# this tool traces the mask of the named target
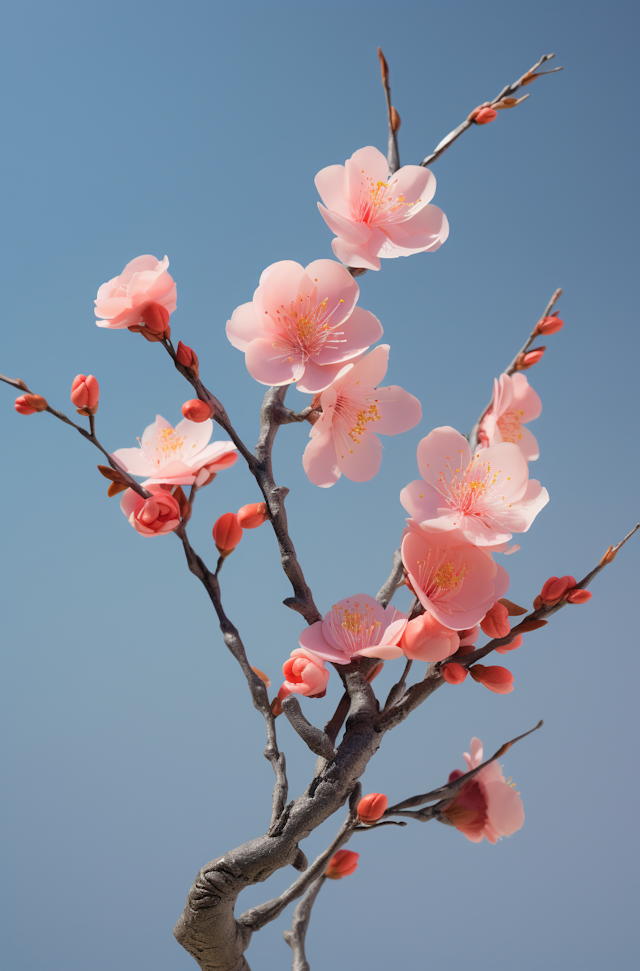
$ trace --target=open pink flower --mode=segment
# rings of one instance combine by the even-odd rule
[[[148,537],[167,534],[175,529],[180,524],[180,510],[179,503],[171,493],[158,486],[151,488],[152,494],[150,498],[144,498],[132,489],[128,489],[123,493],[120,504],[123,512],[133,527],[142,535]]]
[[[521,450],[528,461],[535,460],[540,456],[537,440],[524,424],[539,417],[542,407],[540,398],[529,384],[525,375],[519,372],[511,376],[503,373],[499,379],[494,380],[494,390],[492,403],[480,426],[479,437],[482,446],[492,446],[504,442],[516,444]]]
[[[238,457],[237,448],[230,442],[215,442],[208,444],[213,431],[212,419],[196,423],[183,418],[174,429],[162,416],[156,415],[156,421],[145,429],[139,441],[140,447],[118,449],[110,456],[128,473],[135,476],[148,476],[143,485],[156,484],[204,485],[212,473],[216,473],[234,464]]]
[[[462,787],[451,802],[442,809],[443,814],[471,841],[478,843],[484,838],[494,845],[501,836],[509,836],[523,827],[524,811],[520,794],[507,782],[497,761],[493,761]],[[474,737],[471,741],[471,754],[463,753],[470,771],[483,762],[483,749],[481,741]],[[453,770],[448,781],[453,782],[464,774],[461,770]]]
[[[282,261],[271,265],[263,272],[252,302],[241,305],[234,312],[226,327],[226,333],[232,345],[244,352],[247,369],[255,380],[268,385],[283,385],[297,382],[298,390],[314,393],[327,388],[345,362],[358,356],[383,335],[382,325],[374,315],[356,306],[359,294],[359,288],[349,271],[334,260],[317,260],[304,267],[294,261]]]
[[[407,618],[403,613],[390,606],[386,610],[373,598],[365,594],[359,594],[344,599],[335,604],[322,621],[317,622],[303,630],[298,641],[301,646],[321,658],[337,664],[349,664],[353,657],[361,656],[390,659],[402,656],[402,651],[398,645],[407,623]]]
[[[168,272],[169,261],[166,255],[161,262],[151,255],[142,255],[129,262],[120,275],[112,279],[100,287],[95,302],[95,315],[103,319],[96,322],[98,326],[113,329],[122,329],[143,323],[142,314],[149,303],[159,303],[171,314],[177,307],[176,299],[177,289],[173,279]]]
[[[309,432],[311,440],[303,454],[303,465],[308,478],[318,486],[329,487],[337,481],[343,472],[351,481],[368,481],[376,475],[381,463],[382,445],[376,433],[392,435],[411,429],[421,420],[422,410],[419,400],[399,386],[377,387],[387,372],[389,345],[380,345],[356,363],[345,366],[321,397],[322,415]]]
[[[280,702],[291,693],[312,697],[321,696],[325,693],[330,674],[325,665],[325,661],[316,655],[302,648],[298,648],[291,652],[290,658],[283,665],[284,682],[279,690],[277,698]]]
[[[424,530],[457,531],[467,541],[479,546],[495,547],[506,543],[514,532],[526,532],[538,513],[549,500],[548,491],[536,480],[530,480],[527,462],[520,448],[512,443],[503,443],[480,450],[473,459],[467,439],[449,425],[432,430],[419,444],[417,452],[419,470],[424,479],[411,482],[401,493],[400,498],[404,507]]]
[[[466,630],[478,624],[495,602],[506,594],[509,586],[509,577],[505,570],[494,562],[492,554],[486,550],[463,541],[457,532],[427,532],[409,520],[409,527],[405,532],[402,543],[402,558],[410,583],[423,606],[441,624],[453,630]]]
[[[430,169],[414,165],[405,165],[389,177],[387,159],[378,149],[370,146],[356,151],[343,165],[332,165],[320,171],[315,178],[316,187],[325,205],[317,204],[326,223],[336,235],[332,245],[336,257],[349,266],[380,270],[380,257],[393,258],[438,249],[447,238],[449,231],[447,218],[438,207],[428,204],[435,193],[436,180]]]

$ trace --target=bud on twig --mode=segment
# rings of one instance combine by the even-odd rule
[[[347,850],[339,850],[330,860],[325,873],[328,878],[338,880],[355,872],[358,865],[359,854],[355,852]]]
[[[469,668],[469,672],[473,679],[495,693],[507,694],[513,692],[513,674],[507,669],[500,666],[485,666],[481,664],[477,664]]]
[[[575,588],[568,593],[567,602],[573,604],[582,604],[588,602],[593,596],[591,592],[587,590],[579,588]]]
[[[97,379],[92,375],[87,376],[83,374],[79,374],[73,379],[70,397],[76,408],[78,414],[89,417],[96,414],[99,406],[99,397],[100,391]]]
[[[265,502],[245,505],[237,512],[237,520],[240,526],[245,529],[257,528],[268,519],[268,510]]]
[[[388,799],[385,794],[375,793],[371,793],[366,795],[358,802],[357,811],[359,819],[362,823],[370,824],[375,822],[383,816],[388,806]]]
[[[378,47],[378,54],[380,62],[382,82],[385,87],[388,83],[389,77],[389,69],[388,64],[380,47]]]
[[[199,362],[198,357],[192,349],[180,341],[178,344],[176,351],[176,359],[182,366],[191,369],[195,374],[197,378],[199,375]]]
[[[540,319],[536,327],[536,333],[542,336],[548,336],[556,333],[563,328],[564,324],[563,320],[554,315]]]
[[[401,126],[401,119],[397,111],[394,106],[391,106],[391,126],[394,133],[398,131]]]
[[[450,684],[455,685],[462,683],[467,678],[468,670],[457,662],[452,662],[447,664],[442,668],[440,673],[445,681]]]
[[[528,369],[540,361],[546,349],[546,346],[542,346],[534,349],[523,354],[518,355],[515,366],[515,370],[520,371]]]
[[[229,512],[220,516],[214,525],[212,532],[214,541],[218,550],[222,556],[227,556],[232,552],[242,539],[243,529],[239,524],[235,513]]]
[[[480,625],[483,632],[491,638],[502,638],[508,636],[511,630],[507,608],[502,603],[495,603],[485,616]]]
[[[18,397],[15,401],[15,409],[19,414],[28,415],[38,412],[45,411],[48,407],[48,403],[43,396],[35,394],[28,393]]]
[[[212,410],[209,404],[199,399],[190,399],[184,403],[181,410],[184,417],[189,420],[196,423],[201,423],[212,417]]]

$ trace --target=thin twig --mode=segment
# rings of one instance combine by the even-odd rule
[[[512,84],[505,87],[488,105],[494,106],[504,98],[512,95],[518,90],[543,74],[552,73],[563,70],[562,66],[551,71],[534,74],[537,68],[542,64],[552,59],[555,55],[551,54],[544,56],[520,78]],[[461,135],[473,125],[473,120],[468,118],[446,136],[436,147],[432,154],[423,159],[420,165],[426,167],[437,161]]]
[[[387,157],[389,172],[393,176],[400,166],[397,132],[399,128],[399,117],[392,104],[391,99],[391,90],[389,84],[389,70],[387,62],[380,47],[378,47],[378,55],[380,60],[382,81],[387,106],[388,124],[388,146]]]
[[[312,908],[318,894],[327,879],[326,875],[322,874],[311,885],[293,912],[291,929],[283,931],[283,938],[292,949],[292,971],[310,971],[310,966],[306,958],[305,949],[305,941],[311,915]]]
[[[529,348],[533,342],[539,335],[537,331],[538,321],[523,345],[514,357],[503,373],[510,376],[516,372],[518,360]],[[493,395],[473,427],[469,437],[469,442],[472,453],[474,452],[477,446],[480,426],[493,404]],[[563,292],[561,288],[557,288],[553,294],[543,313],[542,318],[549,316],[554,306],[561,296]]]
[[[388,578],[378,592],[375,599],[386,609],[395,593],[404,583],[404,571],[400,547],[393,554],[391,573]]]
[[[307,720],[302,711],[298,700],[295,694],[289,694],[282,702],[282,709],[289,722],[311,751],[316,755],[330,762],[335,754],[334,745],[326,734]]]
[[[413,661],[412,659],[407,659],[401,678],[391,689],[386,700],[383,711],[388,710],[402,698],[406,689],[406,679],[411,669]]]

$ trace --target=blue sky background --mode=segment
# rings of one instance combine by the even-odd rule
[[[98,434],[109,449],[131,445],[157,412],[176,422],[189,390],[157,345],[94,327],[93,302],[98,286],[140,253],[168,254],[179,291],[172,333],[198,350],[205,382],[222,399],[245,441],[255,441],[261,392],[224,336],[225,320],[252,293],[261,270],[274,260],[331,257],[330,233],[316,211],[315,172],[368,144],[386,146],[386,118],[375,46],[381,44],[389,62],[403,162],[418,162],[475,107],[551,50],[565,72],[534,83],[527,103],[468,133],[435,165],[436,198],[451,220],[451,237],[438,253],[391,261],[362,278],[360,304],[380,316],[392,352],[388,378],[421,397],[425,418],[416,430],[386,442],[382,470],[373,482],[318,490],[300,468],[308,428],[283,427],[274,454],[277,481],[290,487],[289,526],[320,609],[353,592],[375,592],[385,577],[404,522],[397,494],[415,475],[415,445],[432,427],[447,423],[467,432],[507,363],[558,285],[565,327],[529,376],[545,407],[534,429],[542,448],[535,470],[552,497],[509,566],[512,599],[528,606],[549,574],[583,576],[638,519],[637,402],[637,5],[628,2],[384,3],[46,2],[3,3],[4,235],[2,243],[4,318],[0,371],[20,377],[64,410],[75,373],[95,373],[102,387]],[[11,389],[3,386],[3,575],[6,899],[3,968],[22,971],[45,964],[50,971],[177,971],[195,966],[170,935],[196,871],[208,860],[265,830],[270,810],[271,769],[263,758],[264,731],[236,665],[224,649],[204,592],[185,568],[179,544],[171,537],[146,543],[129,527],[96,470],[97,452],[49,416],[16,416]],[[451,969],[632,968],[635,944],[636,762],[638,539],[596,582],[589,605],[565,609],[505,661],[515,674],[516,691],[502,698],[471,682],[442,690],[387,738],[363,780],[365,791],[385,791],[393,801],[441,784],[476,734],[490,750],[544,718],[546,728],[510,751],[503,764],[523,795],[527,819],[523,830],[494,847],[433,823],[353,837],[362,859],[356,876],[326,886],[317,902],[307,945],[312,969],[444,966]],[[301,618],[279,605],[289,591],[266,526],[248,534],[223,571],[224,606],[242,633],[251,660],[278,682],[281,664],[297,642]],[[219,514],[260,497],[240,462],[200,495],[190,532],[195,547],[212,563],[211,526]],[[288,966],[283,917],[256,936],[247,957],[254,969],[277,971]],[[294,796],[308,783],[314,762],[282,718],[277,724]],[[278,893],[297,876],[292,869],[243,894],[242,909]],[[325,700],[305,703],[307,716],[322,725],[340,696],[335,673]],[[304,844],[310,858],[326,845],[342,820],[342,812]],[[377,684],[386,688],[398,672],[390,663]]]

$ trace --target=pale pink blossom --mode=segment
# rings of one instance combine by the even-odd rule
[[[406,615],[390,606],[386,610],[373,598],[365,594],[358,594],[339,601],[325,616],[323,621],[318,621],[305,629],[300,635],[299,642],[302,647],[323,659],[338,664],[349,664],[353,657],[373,657],[385,660],[402,656],[402,651],[398,645],[407,623]]]
[[[470,841],[478,843],[484,838],[494,845],[500,837],[511,835],[523,827],[524,811],[520,795],[511,784],[507,782],[497,761],[493,761],[463,786],[451,802],[441,810]],[[476,768],[483,762],[483,749],[481,741],[474,737],[471,741],[471,753],[463,753],[469,770]],[[448,781],[453,782],[464,774],[461,770],[453,770]]]
[[[314,393],[327,388],[346,362],[359,356],[383,335],[382,325],[373,314],[356,306],[359,294],[359,287],[347,269],[335,261],[323,259],[312,262],[306,268],[293,261],[282,261],[271,265],[263,272],[252,302],[241,305],[234,312],[226,327],[227,336],[233,346],[244,352],[247,369],[255,380],[268,385],[284,385],[296,382],[299,390]]]
[[[473,458],[465,437],[448,425],[434,430],[419,442],[417,453],[419,470],[424,479],[411,482],[400,494],[401,502],[410,515],[426,531],[456,531],[468,542],[479,546],[494,547],[504,546],[514,532],[526,532],[539,512],[549,500],[548,491],[536,480],[530,480],[527,462],[520,448],[513,443],[503,443],[480,450]]]
[[[175,529],[180,524],[180,510],[179,503],[171,493],[164,490],[159,486],[151,486],[152,496],[146,499],[132,489],[128,489],[123,493],[120,504],[123,512],[133,527],[142,535],[148,537],[167,534]]]
[[[176,308],[177,289],[174,280],[168,272],[169,261],[166,255],[161,262],[151,255],[142,255],[129,262],[120,275],[112,279],[100,287],[95,302],[95,313],[98,318],[105,318],[96,322],[98,326],[111,329],[122,329],[141,324],[143,320],[143,312],[150,303],[158,303],[171,314]]]
[[[525,428],[525,424],[539,417],[542,407],[540,398],[529,384],[525,375],[518,372],[511,376],[504,374],[494,381],[493,402],[480,424],[479,439],[481,446],[492,446],[504,442],[516,444],[529,462],[539,457],[538,442],[529,429]]]
[[[156,415],[156,421],[146,428],[139,439],[140,447],[117,449],[111,456],[125,471],[134,476],[147,476],[143,484],[204,485],[211,475],[233,465],[238,457],[237,448],[230,442],[215,442],[208,444],[213,432],[213,423],[211,419],[196,423],[183,418],[174,429],[162,416]]]
[[[325,693],[330,674],[326,668],[325,661],[316,655],[302,648],[297,648],[291,652],[290,657],[283,665],[284,682],[279,690],[277,698],[280,702],[291,693],[295,693],[310,697],[321,696]]]
[[[401,640],[400,645],[406,657],[415,660],[431,662],[441,661],[455,654],[460,644],[459,633],[439,623],[433,615],[426,611],[408,622]]]
[[[380,270],[380,257],[393,258],[438,249],[447,238],[449,231],[447,218],[438,207],[428,204],[435,193],[436,180],[430,169],[415,165],[405,165],[389,177],[387,159],[378,149],[370,146],[357,151],[342,165],[333,165],[323,169],[316,176],[315,185],[325,205],[317,204],[326,223],[336,236],[332,244],[336,257],[349,266]]]
[[[343,472],[349,480],[360,482],[370,480],[378,473],[382,456],[382,444],[376,433],[391,435],[410,430],[420,421],[422,412],[420,401],[399,386],[377,387],[387,372],[389,345],[380,345],[354,364],[346,365],[327,389],[321,395],[322,414],[310,431],[311,440],[303,454],[303,465],[308,478],[318,486],[329,487],[337,481]]]
[[[506,594],[509,586],[509,578],[504,568],[494,562],[491,552],[463,541],[457,532],[427,532],[409,520],[409,528],[405,531],[402,542],[402,558],[411,586],[425,609],[441,624],[455,631],[468,629],[479,623],[495,602]]]

